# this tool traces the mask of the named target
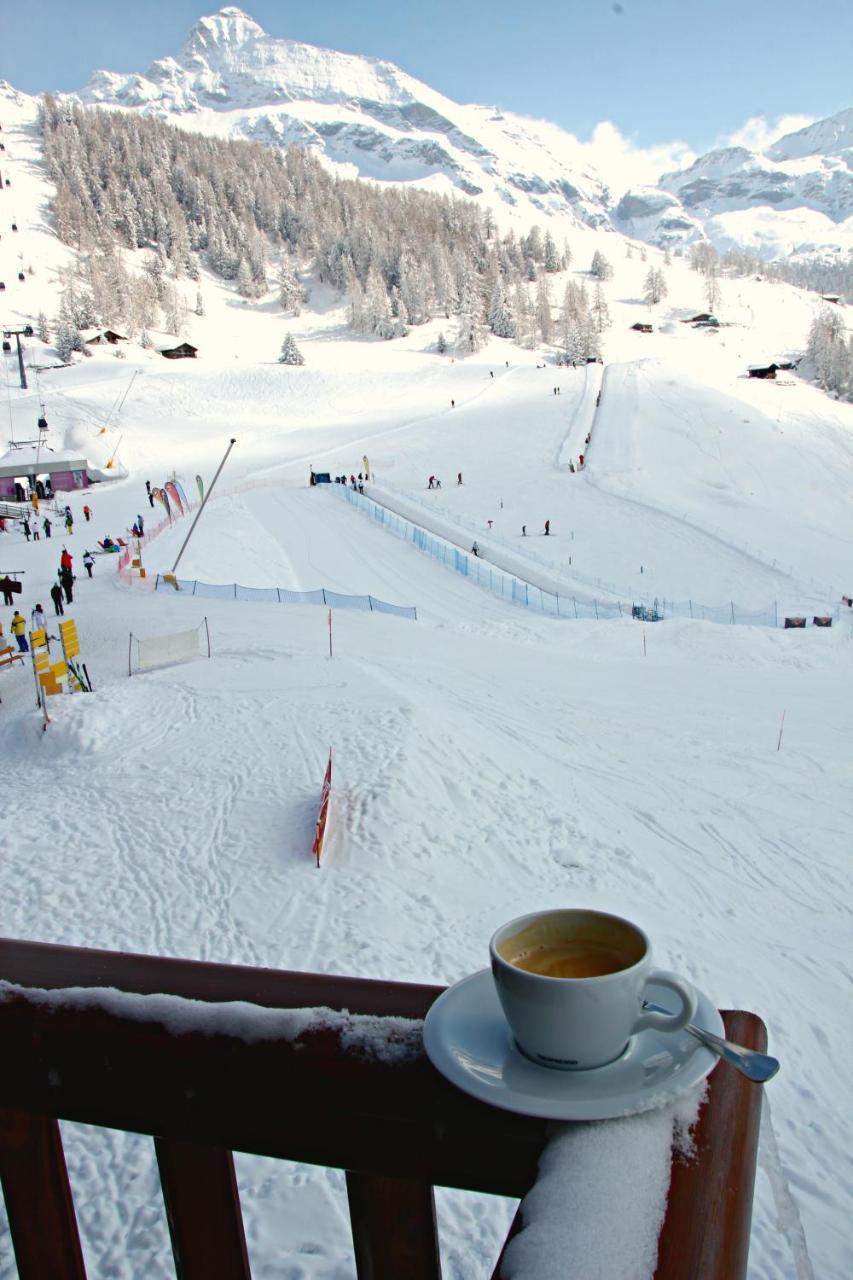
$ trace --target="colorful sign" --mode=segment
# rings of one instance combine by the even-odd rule
[[[325,837],[331,790],[332,768],[332,751],[330,747],[328,762],[323,785],[319,812],[315,830],[314,840],[312,850],[316,858],[316,864],[319,869]]]

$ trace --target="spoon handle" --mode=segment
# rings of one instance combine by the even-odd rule
[[[755,1051],[722,1038],[692,1023],[689,1023],[683,1028],[753,1082],[763,1083],[774,1077],[780,1068],[780,1063],[776,1058]],[[670,1013],[666,1009],[649,1001],[643,1000],[643,1006],[651,1010],[662,1013]]]
[[[780,1067],[779,1061],[775,1058],[733,1043],[692,1024],[687,1024],[685,1029],[753,1082],[763,1083],[775,1076]]]

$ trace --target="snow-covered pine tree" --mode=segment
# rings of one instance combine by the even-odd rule
[[[487,320],[491,330],[497,337],[510,338],[515,337],[516,329],[506,296],[502,281],[498,278],[495,282],[490,301]]]
[[[280,265],[277,278],[278,300],[283,310],[295,316],[300,314],[302,305],[305,300],[304,290],[298,278],[294,260],[289,255],[285,255]]]
[[[444,334],[442,330],[438,335],[436,346],[437,352],[442,355],[447,353],[448,345]]]
[[[613,274],[613,269],[608,260],[600,251],[596,250],[593,256],[590,271],[591,274],[598,279],[604,281],[611,279]]]
[[[611,321],[603,287],[600,281],[596,281],[591,308],[595,331],[600,334],[610,325]]]
[[[50,332],[48,318],[43,310],[39,312],[36,323],[36,333],[40,340],[46,343],[50,341]]]
[[[650,267],[645,277],[643,297],[648,306],[656,305],[667,295],[668,291],[665,278],[660,268]]]
[[[54,343],[57,353],[61,361],[66,364],[70,363],[72,354],[76,352],[85,352],[85,344],[78,327],[70,320],[66,318],[60,318],[56,328]]]
[[[291,333],[287,333],[283,341],[280,354],[278,358],[278,362],[283,364],[296,366],[305,364],[305,360],[296,343]]]
[[[544,240],[543,259],[544,271],[549,274],[553,274],[557,272],[562,268],[556,246],[550,231],[546,231]]]
[[[551,342],[553,335],[552,304],[550,294],[550,286],[547,276],[544,272],[538,277],[535,304],[534,303],[536,324],[542,342],[547,344]]]
[[[195,307],[194,309],[197,316],[202,317],[206,314],[205,311],[203,296],[201,290],[197,290]]]

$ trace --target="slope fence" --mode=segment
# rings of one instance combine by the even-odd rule
[[[774,627],[784,626],[784,617],[776,601],[757,609],[746,609],[730,601],[719,605],[706,605],[693,600],[681,601],[658,599],[638,609],[635,604],[617,600],[586,600],[550,592],[494,567],[482,559],[400,516],[368,497],[345,485],[329,485],[326,490],[344,500],[396,536],[497,596],[552,617],[563,619],[609,619],[619,617],[638,617],[646,621],[657,621],[676,616],[717,623]],[[837,620],[838,609],[825,611]]]

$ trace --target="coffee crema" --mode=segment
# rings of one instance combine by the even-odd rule
[[[621,971],[632,964],[633,960],[620,950],[599,942],[566,940],[529,946],[504,956],[512,965],[525,971],[549,977],[568,978],[591,978]]]

